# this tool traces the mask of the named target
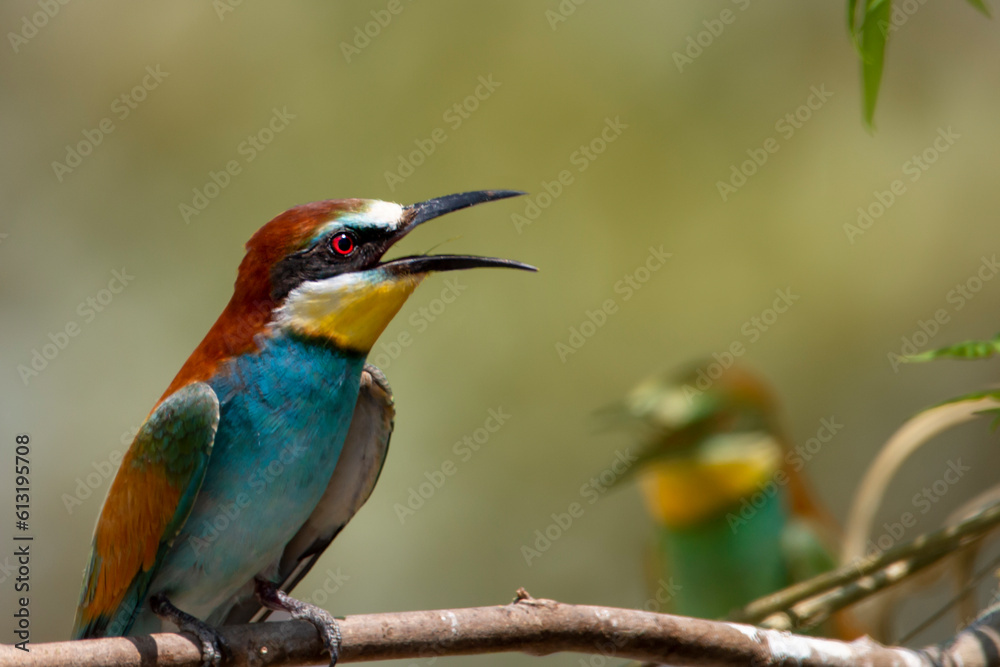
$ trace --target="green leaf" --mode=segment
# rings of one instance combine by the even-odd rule
[[[874,129],[874,115],[882,76],[887,39],[890,25],[891,0],[866,0],[864,19],[860,29],[860,37],[859,46],[862,63],[863,93],[863,108],[864,120],[869,129]]]
[[[983,0],[968,0],[969,4],[974,8],[980,12],[985,16],[990,18],[990,11],[988,7]]]
[[[962,342],[957,344],[904,357],[903,360],[910,363],[916,363],[945,358],[975,360],[989,358],[1000,352],[1000,334],[987,341],[971,340]]]

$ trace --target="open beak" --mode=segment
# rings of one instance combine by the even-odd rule
[[[389,245],[394,244],[404,237],[418,225],[451,212],[486,202],[522,195],[524,192],[509,190],[485,190],[449,195],[421,202],[405,207],[399,229],[389,241]],[[537,272],[536,267],[512,260],[497,258],[463,255],[421,255],[402,257],[381,263],[379,267],[400,276],[407,275],[485,267],[511,268]]]

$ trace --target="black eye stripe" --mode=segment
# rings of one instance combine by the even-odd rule
[[[346,227],[342,227],[331,233],[325,235],[307,248],[291,254],[280,260],[271,271],[271,296],[276,301],[280,301],[292,290],[303,282],[323,279],[348,272],[361,270],[375,265],[381,255],[380,236],[367,230],[359,230]],[[347,235],[353,243],[353,248],[345,254],[337,250],[335,240],[339,235]]]

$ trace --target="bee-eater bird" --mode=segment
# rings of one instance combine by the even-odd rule
[[[800,474],[806,460],[792,448],[779,419],[776,398],[761,378],[736,364],[725,370],[713,360],[707,360],[675,376],[649,379],[636,387],[614,411],[638,429],[643,444],[633,467],[648,511],[657,525],[653,571],[659,594],[675,614],[718,619],[762,596],[835,566],[831,542],[837,529],[831,517],[814,502]]]
[[[248,241],[230,302],[164,393],[136,435],[112,483],[97,524],[74,627],[77,638],[162,632],[164,620],[198,636],[206,664],[218,662],[223,647],[215,625],[261,620],[271,610],[282,610],[315,624],[335,664],[340,640],[337,624],[327,612],[288,595],[370,495],[382,468],[394,423],[393,399],[384,375],[365,360],[374,342],[428,273],[483,267],[536,269],[512,260],[460,255],[408,256],[382,262],[386,250],[423,222],[472,205],[523,194],[512,190],[466,192],[407,206],[376,200],[352,199],[320,201],[291,208],[266,224]]]

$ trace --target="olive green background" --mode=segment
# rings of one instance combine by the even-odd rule
[[[996,151],[1000,145],[997,25],[961,2],[916,4],[891,39],[875,134],[861,124],[859,63],[846,34],[843,3],[585,2],[552,27],[557,1],[480,3],[404,0],[388,15],[386,2],[242,3],[219,15],[219,3],[68,3],[15,50],[10,40],[40,8],[35,2],[6,2],[0,10],[0,171],[0,329],[4,346],[0,379],[0,565],[12,550],[11,473],[15,433],[32,436],[32,640],[66,639],[110,463],[227,302],[244,242],[260,225],[291,205],[324,198],[367,197],[408,203],[463,190],[518,187],[534,194],[447,216],[406,239],[399,252],[471,252],[519,259],[541,267],[537,275],[482,270],[454,276],[465,289],[444,306],[445,276],[428,278],[386,332],[382,342],[407,340],[385,369],[398,400],[396,431],[385,472],[372,498],[296,593],[305,598],[335,587],[325,606],[339,614],[505,603],[524,585],[534,596],[639,608],[649,598],[640,561],[652,528],[634,487],[585,496],[581,489],[631,444],[624,435],[601,433],[593,411],[616,400],[640,379],[744,342],[743,360],[771,379],[782,397],[793,436],[804,443],[830,416],[845,426],[805,467],[820,496],[842,519],[862,471],[894,428],[920,408],[994,380],[996,363],[892,367],[887,358],[942,308],[947,318],[927,345],[990,336],[999,329],[1000,280],[987,281],[960,309],[948,295],[1000,249]],[[907,464],[881,517],[892,522],[957,459],[973,467],[917,524],[927,530],[994,480],[997,442],[983,422],[947,434]],[[584,513],[529,566],[521,550],[575,501]],[[898,178],[906,190],[853,244],[844,230]],[[717,185],[773,137],[779,148],[724,202]],[[80,329],[38,375],[24,382],[18,369],[71,322]],[[179,210],[233,159],[241,170],[188,222]],[[52,167],[107,117],[114,129],[70,173]],[[561,357],[556,347],[610,298],[614,309],[575,352]],[[914,183],[904,166],[950,128],[958,137]],[[770,307],[779,288],[800,298],[753,342],[745,327]],[[673,254],[627,301],[619,283],[645,263],[652,247]],[[444,139],[401,184],[385,176],[439,128]],[[459,455],[454,445],[484,425],[492,408],[510,416],[476,453]],[[399,518],[398,508],[449,460],[453,471],[414,514]],[[512,655],[453,659],[449,664],[578,664],[579,655],[540,659]],[[792,135],[775,125],[808,101],[813,87],[832,93]],[[0,641],[11,642],[12,579],[0,572]],[[258,152],[240,146],[267,126],[276,110],[294,117]],[[609,118],[627,126],[590,162],[576,152],[599,137]],[[166,74],[132,110],[116,99],[149,79],[147,67]],[[345,49],[375,17],[389,22],[347,59]],[[937,588],[907,605],[915,621],[946,595]],[[674,57],[700,35],[707,47],[680,71]],[[102,294],[117,269],[134,277],[120,294]],[[572,179],[552,201],[540,196],[564,169]],[[515,223],[531,203],[547,205],[528,226]],[[96,490],[67,508],[90,474]],[[950,635],[952,618],[917,639]],[[455,103],[477,107],[456,128]],[[92,317],[79,303],[111,297]]]

